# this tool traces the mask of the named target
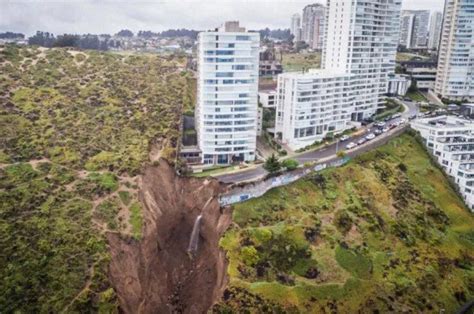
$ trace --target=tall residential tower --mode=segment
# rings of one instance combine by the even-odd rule
[[[238,22],[226,22],[222,27],[214,31],[200,32],[198,38],[198,86],[196,115],[196,127],[198,135],[198,143],[202,153],[202,162],[206,164],[226,164],[236,161],[251,161],[255,159],[257,128],[259,50],[260,37],[258,32],[246,32],[244,28],[240,27]]]
[[[426,10],[404,10],[401,14],[400,40],[399,43],[406,48],[426,48],[428,44],[428,29],[430,21],[430,11]]]
[[[295,42],[300,41],[302,40],[301,35],[302,35],[301,22],[301,18],[300,14],[296,13],[292,15],[291,22],[290,33],[294,36],[294,40]]]
[[[326,15],[324,6],[320,4],[312,4],[307,6],[303,9],[302,30],[302,40],[308,44],[310,48],[319,50],[323,48],[324,36],[325,23],[325,19]]]
[[[443,25],[439,51],[438,68],[435,87],[435,91],[440,97],[452,100],[469,101],[474,101],[474,0],[446,0],[445,3]]]
[[[355,105],[355,111],[352,116],[352,120],[360,121],[371,116],[375,113],[380,102],[387,89],[388,75],[395,71],[395,61],[399,32],[399,21],[401,0],[361,0],[357,1],[335,0],[328,0],[326,36],[326,42],[322,57],[322,65],[324,69],[343,71],[354,76],[353,88],[356,96]]]
[[[433,12],[431,16],[430,22],[429,35],[428,48],[433,50],[437,50],[438,49],[440,40],[442,24],[443,14],[440,12]]]
[[[325,137],[329,132],[338,133],[354,125],[350,121],[360,121],[373,115],[382,101],[387,88],[389,74],[394,73],[399,30],[401,0],[360,0],[356,1],[338,0],[327,0],[325,40],[322,58],[322,69],[301,73],[286,73],[279,76],[275,136],[293,149],[301,148]]]

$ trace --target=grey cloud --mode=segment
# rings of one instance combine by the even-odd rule
[[[49,31],[56,34],[67,33],[114,33],[123,28],[128,28],[134,31],[143,30],[159,31],[164,29],[173,28],[209,29],[219,26],[224,20],[240,20],[242,24],[251,29],[257,29],[266,27],[275,28],[284,28],[289,27],[289,21],[292,14],[301,11],[306,4],[316,2],[325,3],[324,0],[309,1],[305,0],[195,0],[120,1],[93,0],[45,1],[36,0],[24,1],[0,0],[0,31],[19,31],[31,35],[37,30]],[[443,0],[405,0],[403,7],[407,9],[419,9],[442,10]]]

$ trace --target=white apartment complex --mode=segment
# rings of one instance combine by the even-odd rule
[[[445,0],[444,17],[439,51],[438,68],[435,87],[435,92],[443,98],[447,98],[451,100],[461,100],[474,101],[474,0]]]
[[[320,4],[312,4],[307,6],[303,9],[302,28],[302,40],[308,44],[311,49],[315,49],[319,50],[323,48],[324,39],[325,21],[326,15],[324,6]]]
[[[429,37],[428,44],[428,48],[431,49],[436,50],[438,49],[440,40],[442,24],[443,16],[441,12],[433,12],[430,19]]]
[[[214,31],[200,32],[198,38],[198,84],[197,103],[195,115],[196,119],[196,128],[198,135],[198,145],[202,152],[202,163],[207,164],[226,164],[236,161],[251,161],[255,159],[257,128],[259,48],[260,40],[259,33],[247,32],[236,22],[226,22],[222,27]]]
[[[435,157],[446,173],[452,178],[459,188],[459,190],[471,211],[474,211],[474,121],[452,116],[439,116],[441,117],[417,119],[411,122],[411,127],[420,132],[430,153]]]
[[[322,70],[303,73],[293,73],[283,74],[278,77],[278,91],[275,136],[294,149],[303,147],[326,136],[328,132],[340,132],[353,126],[352,121],[360,121],[374,115],[388,88],[388,75],[394,73],[399,26],[401,0],[361,0],[357,1],[337,0],[327,0],[325,40],[322,58]],[[334,106],[327,105],[334,100]]]
[[[330,132],[337,133],[349,128],[351,116],[354,110],[351,79],[349,74],[342,72],[332,72],[328,70],[319,70],[313,69],[306,73],[285,73],[278,76],[278,97],[276,112],[275,133],[280,140],[294,150],[302,148],[322,139]]]
[[[301,15],[298,13],[294,13],[291,19],[290,33],[294,36],[294,40],[295,42],[303,40],[302,39],[301,19]]]
[[[430,11],[426,10],[403,10],[401,14],[400,29],[400,35],[399,44],[407,48],[426,48],[428,44],[428,35],[430,19]]]

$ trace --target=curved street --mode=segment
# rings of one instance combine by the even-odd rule
[[[316,162],[325,163],[338,159],[337,155],[337,151],[342,150],[346,151],[348,156],[353,157],[383,145],[391,139],[399,135],[408,127],[408,122],[405,123],[389,131],[378,136],[374,139],[365,143],[350,150],[344,150],[348,142],[356,142],[367,135],[374,128],[373,123],[362,128],[363,132],[361,134],[352,137],[347,141],[331,144],[316,150],[305,152],[290,157],[296,160],[301,164],[308,162]],[[253,181],[264,177],[268,172],[263,168],[263,164],[259,164],[250,169],[242,170],[231,173],[215,175],[214,177],[225,183],[235,183]],[[402,114],[401,118],[392,119],[387,123],[392,123],[396,122],[402,118],[408,121],[408,118],[418,114],[418,108],[416,104],[412,102],[403,101],[396,98],[390,98],[404,105],[406,109]]]

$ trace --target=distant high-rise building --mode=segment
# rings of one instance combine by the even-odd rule
[[[278,79],[275,136],[293,149],[302,148],[324,138],[329,133],[339,133],[353,126],[352,121],[360,121],[371,116],[375,113],[387,90],[389,75],[395,71],[395,60],[399,31],[401,0],[360,0],[356,1],[338,0],[328,0],[325,33],[325,40],[322,57],[322,69],[309,71],[304,73],[286,73],[279,75]]]
[[[429,35],[428,48],[431,49],[436,50],[438,49],[440,40],[442,24],[442,20],[443,16],[441,12],[433,12],[431,16],[430,22]]]
[[[435,86],[435,92],[442,97],[454,100],[463,100],[474,101],[474,1],[470,0],[445,0],[444,16],[439,51],[437,76]]]
[[[301,41],[301,32],[302,34],[301,25],[301,15],[298,13],[294,13],[291,19],[291,26],[290,31],[291,33],[294,37],[294,41]]]
[[[325,22],[326,15],[324,6],[320,4],[311,4],[313,5],[308,5],[303,9],[302,28],[302,40],[308,44],[310,48],[315,49],[323,49],[324,36]]]
[[[405,10],[401,12],[400,27],[400,37],[399,44],[407,48],[426,48],[428,44],[428,29],[430,21],[430,11],[426,10]]]
[[[224,26],[214,31],[200,32],[198,38],[198,82],[197,105],[195,114],[198,137],[198,145],[202,152],[202,162],[206,164],[226,164],[236,161],[250,161],[255,159],[257,127],[259,51],[260,37],[258,32],[248,32],[236,22],[226,22]]]

